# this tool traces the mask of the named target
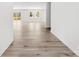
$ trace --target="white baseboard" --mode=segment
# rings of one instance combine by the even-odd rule
[[[62,43],[64,43],[72,52],[73,50],[73,54],[74,52],[78,57],[79,55],[79,50],[75,49],[75,50],[70,47],[67,43],[62,40],[62,38],[63,40],[63,38],[59,36],[55,33],[51,31],[51,33],[55,35],[60,41],[62,41]]]
[[[7,47],[3,48],[2,49],[0,52],[0,56],[6,51],[8,47],[12,44],[13,40],[7,44]]]

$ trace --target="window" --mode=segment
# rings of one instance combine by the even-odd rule
[[[16,20],[21,20],[21,12],[14,12],[13,15],[13,19]]]
[[[37,11],[36,16],[39,17],[39,11]]]
[[[33,15],[31,11],[30,13],[30,17],[34,16]]]

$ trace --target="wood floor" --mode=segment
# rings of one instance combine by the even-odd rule
[[[22,25],[20,21],[16,21],[14,24],[14,41],[11,45],[4,53],[2,56],[3,57],[76,57],[76,55],[69,49],[58,39],[52,34],[51,33],[50,31],[44,28],[42,24],[35,22],[37,23],[32,22],[34,23],[23,24]]]

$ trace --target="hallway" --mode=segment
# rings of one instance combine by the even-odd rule
[[[14,41],[10,46],[4,53],[2,56],[3,58],[3,56],[10,57],[66,57],[67,56],[72,57],[77,56],[69,49],[60,41],[59,42],[59,38],[58,40],[53,34],[52,35],[50,31],[44,28],[43,24],[38,23],[37,21],[36,23],[32,22],[34,23],[22,24],[21,21],[18,21],[14,22]]]

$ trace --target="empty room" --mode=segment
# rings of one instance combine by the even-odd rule
[[[78,29],[79,21],[79,2],[0,2],[0,28],[1,26],[0,33],[1,31],[0,36],[0,56],[3,57],[78,57],[79,55],[79,45],[78,47],[79,41],[79,27]]]

